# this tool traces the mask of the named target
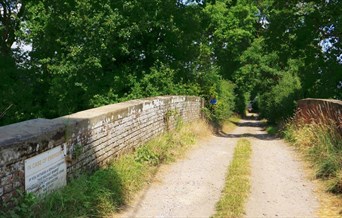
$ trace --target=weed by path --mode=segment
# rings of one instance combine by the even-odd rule
[[[251,143],[246,139],[240,139],[237,144],[234,153],[233,159],[229,167],[225,185],[222,195],[219,201],[216,205],[216,213],[212,218],[224,217],[228,218],[230,217],[234,218],[243,216],[245,203],[250,191],[250,178],[251,170],[250,165],[251,151],[252,153]]]

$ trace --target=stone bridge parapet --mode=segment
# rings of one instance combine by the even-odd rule
[[[326,99],[318,99],[309,98],[303,99],[298,101],[298,107],[297,111],[296,118],[306,123],[316,122],[317,123],[324,123],[331,122],[335,123],[336,127],[340,134],[342,134],[342,101],[338,100]]]
[[[1,127],[0,128],[0,208],[3,202],[8,202],[18,191],[47,192],[55,186],[63,186],[72,178],[84,173],[89,172],[105,164],[112,159],[123,153],[133,149],[160,134],[174,127],[178,118],[186,122],[194,121],[201,117],[201,110],[203,103],[201,98],[192,96],[163,96],[129,101],[100,107],[53,119],[36,119]]]

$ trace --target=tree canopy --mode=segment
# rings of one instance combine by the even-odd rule
[[[291,115],[297,99],[309,97],[342,99],[342,2],[337,0],[322,1],[310,0],[297,1],[208,0],[127,0],[108,1],[70,0],[59,2],[48,0],[0,0],[0,94],[0,126],[37,117],[51,118],[102,105],[148,96],[178,94],[198,95],[208,99],[212,96],[216,96],[223,101],[229,101],[221,110],[243,112],[248,102],[257,98],[262,116],[272,121],[277,121]],[[19,46],[24,44],[28,46],[26,50]],[[232,96],[227,97],[228,89]]]

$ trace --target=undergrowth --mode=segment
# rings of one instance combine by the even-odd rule
[[[275,125],[270,125],[265,128],[267,129],[265,129],[268,134],[273,135],[277,135],[279,130],[279,128]]]
[[[285,139],[295,145],[298,149],[304,153],[313,164],[316,170],[316,177],[325,180],[327,183],[327,190],[336,194],[342,194],[342,136],[339,134],[335,123],[326,120],[324,123],[317,123],[305,124],[299,120],[292,120],[286,126],[284,132]]]
[[[91,175],[84,175],[72,181],[65,187],[43,198],[32,203],[24,210],[28,212],[23,216],[14,211],[0,212],[0,216],[9,217],[103,217],[113,213],[117,212],[129,202],[137,192],[150,182],[157,169],[160,164],[170,162],[183,155],[188,148],[193,144],[197,138],[208,136],[211,132],[204,121],[200,121],[189,125],[177,125],[176,129],[152,140],[146,144],[136,149],[136,151],[122,156],[116,160],[114,160],[106,167],[97,171]]]
[[[216,206],[216,212],[214,218],[218,217],[235,218],[243,216],[245,203],[250,191],[250,175],[251,171],[250,166],[250,158],[252,150],[250,142],[246,139],[240,139],[234,151],[233,159],[229,167],[228,172],[226,179],[225,186],[220,199]]]

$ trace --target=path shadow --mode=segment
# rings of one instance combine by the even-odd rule
[[[265,123],[258,121],[260,122],[242,122],[244,123],[238,122],[231,122],[233,123],[237,126],[242,127],[265,127],[266,125]]]
[[[259,114],[257,113],[247,113],[244,117],[243,115],[243,119],[246,120],[259,120]]]
[[[260,134],[242,133],[244,134],[234,134],[226,133],[222,131],[219,131],[217,134],[218,136],[228,138],[246,138],[250,137],[268,141],[277,139],[277,137],[275,136],[270,135],[266,133]]]
[[[255,138],[268,141],[277,139],[279,137],[272,135],[271,135],[265,132],[266,133],[255,134],[249,133],[235,134],[227,133],[222,130],[222,128],[217,128],[216,131],[216,135],[220,137],[231,138]],[[259,118],[257,114],[248,114],[243,120],[243,122],[233,122],[236,126],[241,127],[251,127],[255,128],[259,127],[260,129],[264,131],[266,127],[267,126],[265,122],[261,122],[258,118]]]

